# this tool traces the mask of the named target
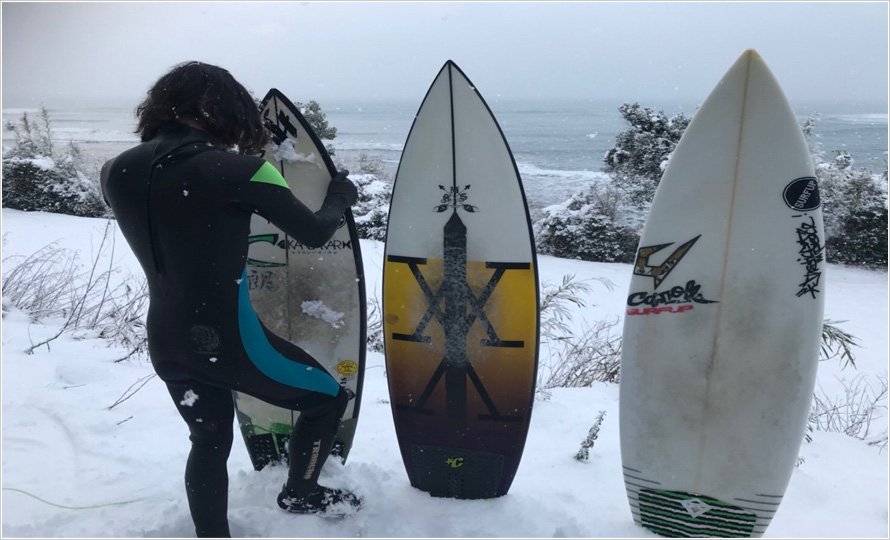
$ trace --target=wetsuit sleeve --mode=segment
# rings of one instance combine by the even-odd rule
[[[301,243],[309,247],[321,247],[335,234],[345,211],[349,208],[351,202],[346,196],[333,190],[329,191],[320,209],[314,212],[293,195],[279,171],[270,163],[263,161],[247,183],[239,189],[236,202],[261,215]]]
[[[103,166],[100,172],[100,189],[102,196],[104,203],[105,201],[106,206],[111,207],[106,194],[106,188],[108,181],[113,160],[108,160]]]

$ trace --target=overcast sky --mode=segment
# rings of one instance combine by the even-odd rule
[[[4,107],[52,106],[136,105],[153,82],[173,65],[186,60],[199,60],[223,66],[260,98],[273,85],[297,101],[352,102],[398,98],[419,101],[443,63],[452,58],[467,74],[487,99],[570,98],[660,102],[702,100],[746,47],[759,50],[793,103],[824,101],[874,105],[885,111],[888,89],[888,3],[553,3],[376,2],[16,3],[2,3],[2,98]]]

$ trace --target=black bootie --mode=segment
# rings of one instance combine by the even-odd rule
[[[278,497],[278,503],[281,508],[291,513],[319,515],[325,517],[344,517],[355,514],[361,506],[362,500],[352,492],[317,485],[314,490],[304,495],[291,494],[285,485]]]
[[[288,480],[278,497],[278,505],[289,512],[307,514],[319,514],[328,517],[341,517],[354,513],[361,504],[361,499],[348,491],[320,486],[318,480],[321,471],[332,449],[339,424],[348,402],[349,397],[345,391],[341,389],[340,393],[326,404],[313,409],[302,411],[288,442],[289,460]]]

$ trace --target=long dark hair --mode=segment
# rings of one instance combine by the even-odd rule
[[[158,80],[148,92],[146,98],[137,108],[138,125],[136,131],[144,142],[153,139],[163,128],[191,122],[210,135],[214,143],[230,147],[237,145],[241,153],[258,154],[268,141],[268,133],[264,128],[257,104],[249,92],[225,69],[205,63],[190,61],[175,66]]]

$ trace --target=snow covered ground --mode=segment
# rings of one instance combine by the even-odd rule
[[[182,476],[189,445],[186,428],[146,359],[115,363],[125,352],[86,332],[66,335],[28,356],[23,350],[58,332],[60,321],[32,321],[27,313],[16,310],[4,299],[2,338],[2,537],[191,537],[195,534],[189,517]],[[626,499],[620,465],[617,385],[554,389],[549,400],[537,400],[523,460],[509,495],[495,500],[471,501],[436,499],[410,487],[400,458],[391,415],[382,354],[368,353],[362,412],[352,453],[346,466],[332,460],[322,474],[323,483],[351,488],[366,499],[358,515],[339,521],[285,514],[274,502],[286,474],[282,466],[254,472],[238,434],[230,459],[230,520],[234,536],[262,537],[655,537],[633,523]],[[804,462],[795,470],[787,495],[766,537],[819,538],[888,537],[888,452],[841,433],[816,432],[799,453]],[[860,339],[856,370],[831,359],[820,364],[819,390],[832,399],[843,398],[845,386],[857,381],[875,386],[886,376],[888,359],[887,274],[829,265],[826,316]],[[100,241],[106,220],[2,210],[4,276],[26,256],[51,242],[80,253],[80,264],[88,265]],[[613,289],[593,280],[585,309],[575,309],[574,326],[621,316],[631,269],[629,265],[578,262],[543,256],[540,260],[541,282],[556,284],[568,273],[579,279],[608,278]],[[379,242],[361,241],[370,297],[379,296],[383,246]],[[122,269],[115,279],[139,274],[139,267],[118,231],[113,266]],[[600,410],[606,412],[600,435],[586,463],[573,459]],[[872,432],[877,436],[887,428],[885,416],[873,421]],[[145,386],[109,410],[110,406],[144,382]]]

